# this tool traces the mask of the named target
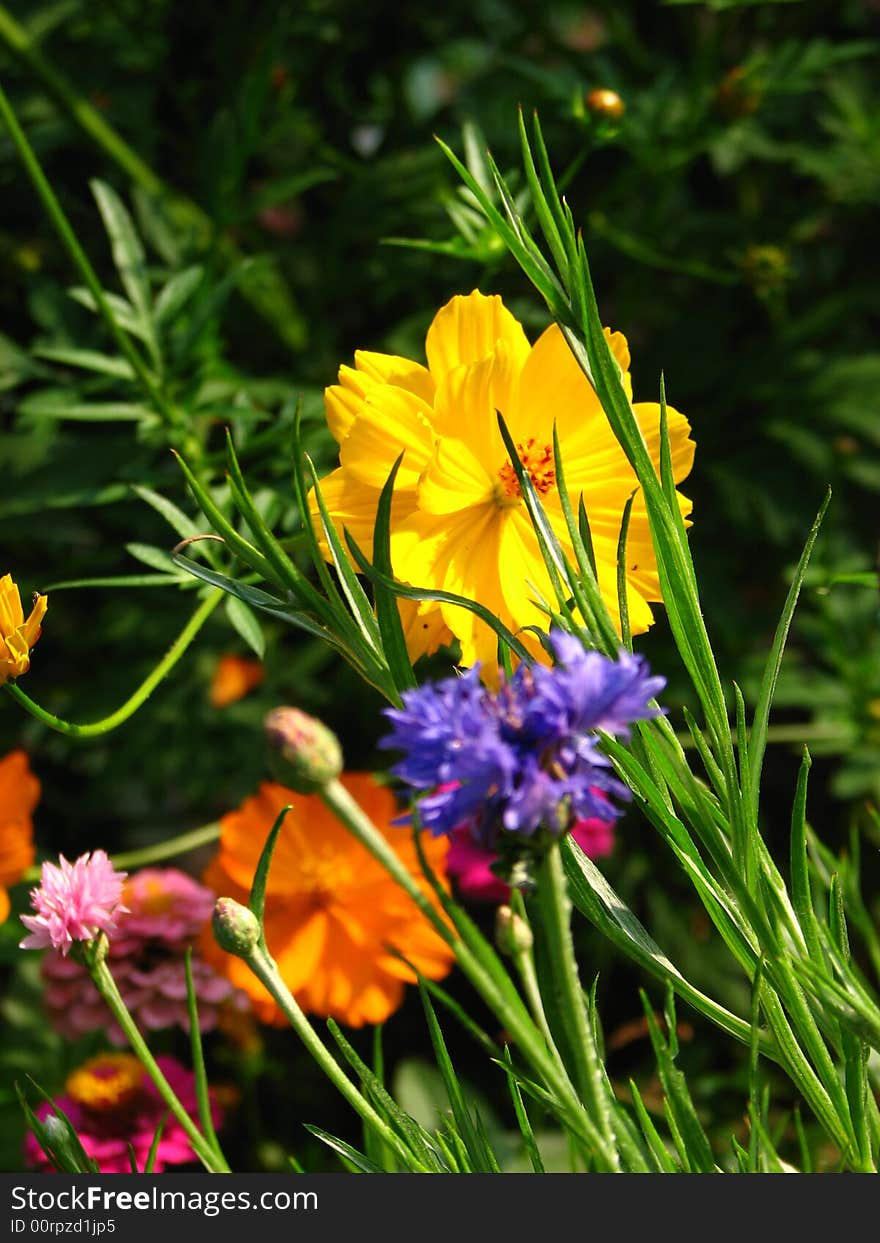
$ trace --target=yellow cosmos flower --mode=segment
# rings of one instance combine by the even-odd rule
[[[328,424],[340,447],[340,467],[321,481],[321,490],[336,526],[348,528],[363,550],[370,549],[379,493],[397,456],[404,450],[391,513],[391,556],[395,573],[402,582],[457,594],[482,603],[515,632],[531,624],[546,630],[547,618],[535,600],[555,601],[549,577],[495,415],[500,410],[564,551],[575,561],[556,486],[552,428],[556,425],[569,495],[576,513],[581,496],[588,514],[601,592],[619,628],[617,593],[617,546],[624,506],[639,484],[593,389],[573,357],[557,324],[551,325],[533,345],[500,298],[475,292],[453,298],[434,318],[426,338],[427,366],[400,357],[359,351],[325,395]],[[465,666],[480,661],[489,680],[497,673],[495,633],[462,607],[426,602],[402,610],[408,649],[413,659],[457,637]],[[654,620],[650,604],[662,598],[643,496],[639,490],[632,507],[627,543],[627,602],[632,633],[645,631]],[[681,481],[691,469],[695,449],[683,414],[667,407],[674,480]],[[651,401],[633,407],[659,475],[659,405]],[[606,336],[631,397],[630,356],[624,336],[606,329]],[[691,503],[679,494],[682,515],[690,514]]]
[[[47,610],[47,597],[36,594],[30,616],[25,620],[18,588],[8,573],[0,578],[0,685],[27,672],[30,664],[29,653],[39,637],[42,620]]]

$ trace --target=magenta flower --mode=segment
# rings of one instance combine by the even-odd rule
[[[38,913],[34,916],[22,915],[21,919],[30,934],[20,942],[20,947],[40,949],[51,947],[66,957],[74,943],[92,941],[100,932],[112,933],[116,928],[115,917],[126,909],[121,904],[123,882],[127,874],[116,871],[106,853],[100,850],[80,856],[72,865],[63,855],[59,855],[60,867],[46,861],[42,864],[40,885],[31,891],[31,905]]]
[[[128,1145],[133,1148],[138,1171],[143,1172],[159,1122],[165,1120],[157,1150],[154,1172],[159,1173],[169,1166],[189,1163],[196,1160],[189,1139],[177,1120],[168,1110],[137,1058],[128,1053],[105,1053],[91,1059],[72,1073],[65,1084],[65,1094],[56,1098],[57,1105],[69,1119],[88,1156],[98,1164],[101,1173],[132,1173]],[[194,1075],[171,1057],[158,1056],[157,1063],[184,1108],[194,1117],[198,1113]],[[44,1173],[54,1169],[34,1136],[30,1131],[25,1138],[24,1152],[28,1165]],[[40,1121],[55,1115],[51,1105],[46,1101],[34,1110]],[[221,1120],[220,1109],[210,1092],[212,1120],[218,1127]]]
[[[177,868],[144,868],[133,875],[124,887],[125,911],[120,916],[108,950],[107,963],[123,999],[142,1030],[149,1031],[178,1026],[189,1028],[184,956],[210,922],[216,895]],[[123,1046],[127,1041],[81,963],[53,952],[43,958],[44,999],[53,1027],[70,1040],[95,1030],[104,1030],[113,1044]],[[193,952],[192,971],[201,1031],[215,1029],[224,1006],[245,1010],[249,1005],[246,996]]]
[[[491,870],[491,866],[498,856],[495,852],[482,846],[475,840],[469,824],[462,824],[452,832],[446,863],[447,873],[454,878],[461,894],[468,898],[499,903],[508,901],[511,887]],[[597,858],[611,854],[614,842],[614,820],[592,817],[577,821],[570,832],[572,836],[588,857]]]

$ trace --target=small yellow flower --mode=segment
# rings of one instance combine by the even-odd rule
[[[47,610],[47,598],[43,595],[35,595],[30,616],[25,620],[18,588],[8,573],[0,578],[0,685],[27,672],[30,666],[29,653],[39,638],[42,620]]]

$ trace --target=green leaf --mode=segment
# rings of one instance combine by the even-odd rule
[[[640,991],[650,1038],[656,1058],[659,1077],[666,1097],[667,1113],[679,1153],[686,1172],[713,1173],[718,1171],[708,1139],[697,1115],[684,1074],[674,1064],[677,1048],[675,1012],[672,989],[668,986],[666,1008],[668,1039],[664,1040],[655,1016],[653,1007],[644,991]]]
[[[478,1173],[500,1173],[497,1159],[485,1139],[480,1133],[466,1105],[460,1083],[455,1071],[438,1021],[427,991],[420,985],[420,992],[436,1062],[440,1071],[458,1131],[466,1151],[471,1169]]]
[[[117,194],[108,184],[94,178],[90,184],[110,240],[113,259],[123,287],[142,324],[146,326],[151,323],[152,302],[146,266],[146,256],[130,215]]]
[[[562,855],[573,903],[609,940],[657,978],[670,983],[682,998],[720,1027],[744,1043],[749,1043],[750,1025],[695,988],[671,962],[630,909],[616,893],[599,870],[570,837],[563,844]]]
[[[175,567],[170,555],[167,550],[140,543],[130,543],[125,545],[126,550],[132,557],[153,569],[174,576]]]
[[[166,1122],[170,1114],[169,1110],[161,1118],[156,1128],[149,1153],[144,1167],[143,1174],[151,1174],[154,1172],[159,1146]]]
[[[253,879],[249,899],[249,907],[259,922],[261,930],[261,948],[266,949],[263,927],[266,889],[273,853],[286,816],[292,809],[292,805],[286,805],[280,811],[264,843]]]
[[[800,591],[816,539],[831,498],[831,492],[829,488],[811,529],[794,573],[793,579],[781,614],[763,676],[753,717],[749,741],[753,816],[757,819],[760,780],[767,737],[770,710],[788,634]]]
[[[103,290],[103,302],[112,315],[118,327],[143,341],[148,345],[152,344],[151,328],[139,318],[127,300],[111,291]],[[74,301],[96,314],[101,315],[105,313],[91,290],[83,286],[73,286],[68,291],[69,295]]]
[[[373,584],[376,607],[376,615],[385,654],[393,680],[398,691],[413,688],[417,683],[407,649],[397,599],[393,592],[385,588],[380,581],[374,580]],[[389,579],[393,577],[390,553],[390,522],[394,483],[403,458],[402,452],[396,460],[380,494],[373,534],[373,565],[379,573]]]
[[[337,1153],[347,1162],[363,1173],[374,1174],[381,1174],[386,1172],[377,1164],[346,1142],[311,1124],[303,1124],[306,1130],[320,1140]]]
[[[241,599],[231,595],[225,602],[225,610],[230,621],[237,632],[261,661],[264,657],[266,644],[264,635],[259,623],[250,608]]]
[[[135,373],[129,362],[121,357],[107,355],[93,350],[55,346],[35,346],[33,350],[34,354],[49,361],[127,380],[135,380]]]
[[[191,1056],[199,1120],[204,1137],[218,1156],[222,1157],[212,1118],[209,1086],[201,1038],[201,1029],[198,1012],[198,1007],[192,969],[192,946],[187,946],[184,956],[187,1008],[189,1023]],[[145,1168],[145,1173],[149,1172],[149,1168]],[[163,1118],[160,1128],[165,1123]]]
[[[388,1122],[405,1141],[416,1160],[427,1170],[439,1173],[446,1171],[433,1143],[433,1139],[412,1117],[402,1110],[371,1069],[357,1053],[333,1019],[327,1019],[327,1027],[343,1055],[362,1082],[364,1091],[372,1100],[378,1111],[384,1115]]]
[[[530,1163],[535,1173],[546,1173],[541,1155],[534,1137],[533,1130],[523,1100],[519,1085],[512,1073],[512,1062],[509,1047],[505,1044],[503,1052],[505,1066],[508,1071],[507,1078],[512,1101],[517,1122]]]
[[[30,394],[19,403],[18,409],[20,414],[27,417],[66,420],[81,422],[134,422],[146,424],[157,424],[159,419],[155,412],[136,403],[114,402],[82,402],[68,389],[47,389]]]
[[[158,293],[154,306],[154,319],[157,327],[165,329],[171,325],[179,313],[196,292],[201,284],[204,276],[204,268],[199,265],[192,265],[174,274]]]

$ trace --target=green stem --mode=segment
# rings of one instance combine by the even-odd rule
[[[368,1126],[372,1127],[377,1134],[412,1171],[413,1157],[403,1145],[397,1135],[358,1090],[323,1043],[279,974],[277,966],[268,951],[257,945],[250,954],[241,955],[251,971],[270,993],[309,1053],[328,1078]]]
[[[122,869],[140,867],[180,855],[217,841],[220,835],[220,825],[215,821],[162,842],[130,851],[113,855],[112,860],[114,867]]]
[[[69,737],[88,738],[99,736],[109,732],[127,721],[143,704],[155,688],[179,660],[216,607],[225,596],[222,590],[214,589],[199,606],[160,662],[126,702],[110,715],[98,721],[85,724],[71,723],[55,716],[30,699],[14,682],[7,682],[3,688],[16,702],[35,718],[50,728]]]
[[[128,362],[154,406],[169,426],[179,423],[181,417],[167,399],[129,336],[119,325],[105,298],[103,288],[43,171],[32,148],[20,126],[6,94],[0,85],[0,117],[5,123],[27,173],[50,221],[73,263],[88,287],[117,346]]]
[[[154,845],[112,855],[111,861],[117,870],[128,870],[158,862],[180,855],[217,841],[220,835],[220,826],[216,823],[210,823]],[[31,883],[39,881],[41,872],[40,866],[36,865],[26,870],[21,877],[21,883]]]
[[[229,1167],[219,1150],[215,1151],[198,1129],[174,1092],[152,1055],[127,1007],[105,962],[101,961],[86,962],[93,982],[125,1034],[133,1050],[152,1080],[162,1099],[174,1115],[187,1135],[196,1154],[210,1173],[230,1173]]]
[[[620,1168],[610,1111],[604,1095],[602,1072],[594,1037],[590,1028],[582,990],[570,927],[571,906],[559,845],[554,842],[549,848],[538,870],[538,905],[552,968],[552,980],[548,983],[557,990],[560,998],[560,1013],[566,1030],[568,1051],[573,1063],[573,1076],[581,1095],[604,1140],[605,1154],[615,1171]]]
[[[566,1121],[576,1135],[591,1148],[608,1171],[619,1169],[617,1155],[605,1151],[604,1137],[596,1130],[563,1067],[555,1062],[545,1043],[543,1034],[530,1018],[525,1008],[515,1008],[507,999],[504,992],[478,958],[442,917],[427,894],[421,889],[385,838],[344,787],[337,781],[331,781],[319,790],[320,797],[413,901],[454,953],[458,964],[477,991],[556,1097]]]

